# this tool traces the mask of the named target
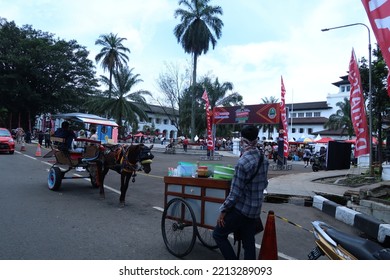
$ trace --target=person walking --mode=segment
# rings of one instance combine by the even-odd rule
[[[187,148],[188,148],[189,141],[187,137],[188,136],[185,136],[183,142],[183,146],[184,152],[187,152]]]
[[[244,127],[241,131],[241,136],[242,154],[235,168],[234,175],[231,184],[230,192],[223,204],[221,205],[216,227],[214,228],[213,235],[217,245],[225,259],[236,259],[238,258],[228,238],[229,234],[233,233],[239,233],[244,249],[244,260],[256,259],[255,237],[256,231],[256,225],[259,220],[263,201],[263,193],[268,184],[268,170],[269,162],[261,153],[257,147],[258,128],[252,125]]]
[[[311,151],[309,147],[310,146],[306,146],[305,151],[304,149],[303,159],[305,166],[304,166],[305,168],[308,167],[309,163],[310,163],[310,159],[312,155]]]

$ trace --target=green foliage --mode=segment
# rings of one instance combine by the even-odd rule
[[[132,73],[133,69],[129,69],[128,66],[120,65],[118,69],[113,72],[114,83],[112,85],[112,97],[108,96],[107,91],[100,96],[96,96],[90,99],[87,103],[87,105],[92,112],[102,115],[107,115],[114,118],[120,126],[133,124],[137,124],[138,128],[138,119],[141,120],[148,121],[148,117],[144,109],[149,108],[149,107],[144,97],[146,95],[151,96],[150,92],[143,90],[132,92],[131,91],[134,86],[143,81],[138,77],[141,75]],[[109,79],[105,76],[101,76],[101,81],[104,85],[108,86],[110,83]],[[120,135],[124,135],[125,129],[120,128]]]
[[[29,127],[27,120],[27,113],[33,117],[42,113],[49,113],[76,111],[81,111],[86,98],[96,92],[97,81],[94,77],[95,71],[93,64],[88,58],[88,51],[74,40],[68,41],[54,38],[54,35],[34,29],[30,26],[17,27],[14,22],[1,21],[0,30],[0,97],[0,106],[8,110],[9,116],[7,122],[12,122],[11,127],[16,125],[16,117],[21,111],[22,115],[22,127]]]
[[[336,112],[336,113],[331,115],[328,120],[324,125],[325,128],[330,128],[328,129],[336,130],[341,129],[341,134],[342,134],[346,131],[350,139],[351,139],[354,134],[354,130],[351,117],[351,110],[349,98],[344,98],[344,100],[336,103],[336,104],[339,108]]]

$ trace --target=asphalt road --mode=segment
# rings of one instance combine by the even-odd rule
[[[150,175],[139,173],[135,183],[130,183],[124,208],[119,208],[119,175],[110,171],[105,181],[106,189],[106,199],[100,200],[97,188],[93,190],[89,181],[85,179],[63,180],[60,190],[55,192],[47,189],[47,174],[54,158],[35,157],[36,146],[28,143],[26,152],[20,152],[18,147],[14,155],[0,154],[0,237],[0,259],[5,260],[121,260],[125,259],[142,260],[172,260],[177,258],[167,251],[161,233],[161,222],[164,194],[163,176],[167,174],[168,167],[175,167],[179,161],[197,162],[200,156],[179,154],[171,155],[156,152]],[[263,223],[265,224],[268,211],[274,211],[279,259],[307,259],[307,255],[314,246],[314,238],[311,232],[311,221],[322,220],[340,229],[351,233],[358,234],[354,229],[336,220],[314,208],[288,204],[263,203]],[[197,241],[190,254],[183,258],[194,260],[223,259],[219,251],[207,249]],[[233,157],[224,157],[219,163],[234,165],[237,159]],[[270,171],[270,177],[277,176],[289,171]],[[294,172],[310,172],[302,167],[294,169]],[[257,235],[256,242],[260,245],[262,240],[262,233]],[[72,170],[68,173],[80,174]],[[47,151],[43,149],[43,156]]]

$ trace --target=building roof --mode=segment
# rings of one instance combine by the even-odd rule
[[[320,134],[322,136],[348,136],[346,128],[343,132],[341,128],[340,129],[334,130],[330,129],[318,131],[313,132],[312,134]]]
[[[310,102],[300,103],[286,104],[286,107],[290,110],[288,111],[293,111],[295,112],[301,110],[322,110],[331,109],[326,101],[319,101],[317,102]]]
[[[312,124],[314,125],[315,124],[324,125],[328,120],[328,118],[322,117],[306,117],[302,118],[292,118],[293,125],[298,124],[305,125],[310,124],[308,125]],[[291,118],[289,118],[289,125],[291,125]]]
[[[337,82],[331,83],[334,85],[338,87],[342,85],[350,84],[349,80],[348,79],[348,75],[343,76],[339,77],[343,80]]]
[[[179,115],[178,110],[174,109],[170,108],[172,107],[167,107],[165,106],[148,104],[149,106],[149,108],[144,108],[144,111],[147,113],[159,114],[164,115],[174,115],[178,116]]]

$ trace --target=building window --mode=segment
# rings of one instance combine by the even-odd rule
[[[321,116],[321,112],[314,112],[314,117],[320,117]]]
[[[347,92],[351,91],[350,90],[350,85],[348,85],[347,88]]]
[[[312,128],[308,128],[308,134],[312,134],[313,130]]]
[[[307,112],[306,115],[306,117],[312,117],[312,112]]]
[[[297,114],[295,113],[291,113],[291,118],[296,118]]]
[[[175,125],[175,121],[173,120],[171,120],[171,125]]]
[[[304,128],[299,128],[299,133],[304,133]]]
[[[162,121],[158,118],[156,118],[156,124],[160,124],[161,122]]]
[[[166,126],[168,123],[168,119],[164,119],[163,122]]]
[[[292,133],[296,133],[296,128],[292,128]]]
[[[152,123],[152,118],[149,117],[149,123]]]
[[[304,113],[298,113],[298,117],[303,118],[304,117]]]

